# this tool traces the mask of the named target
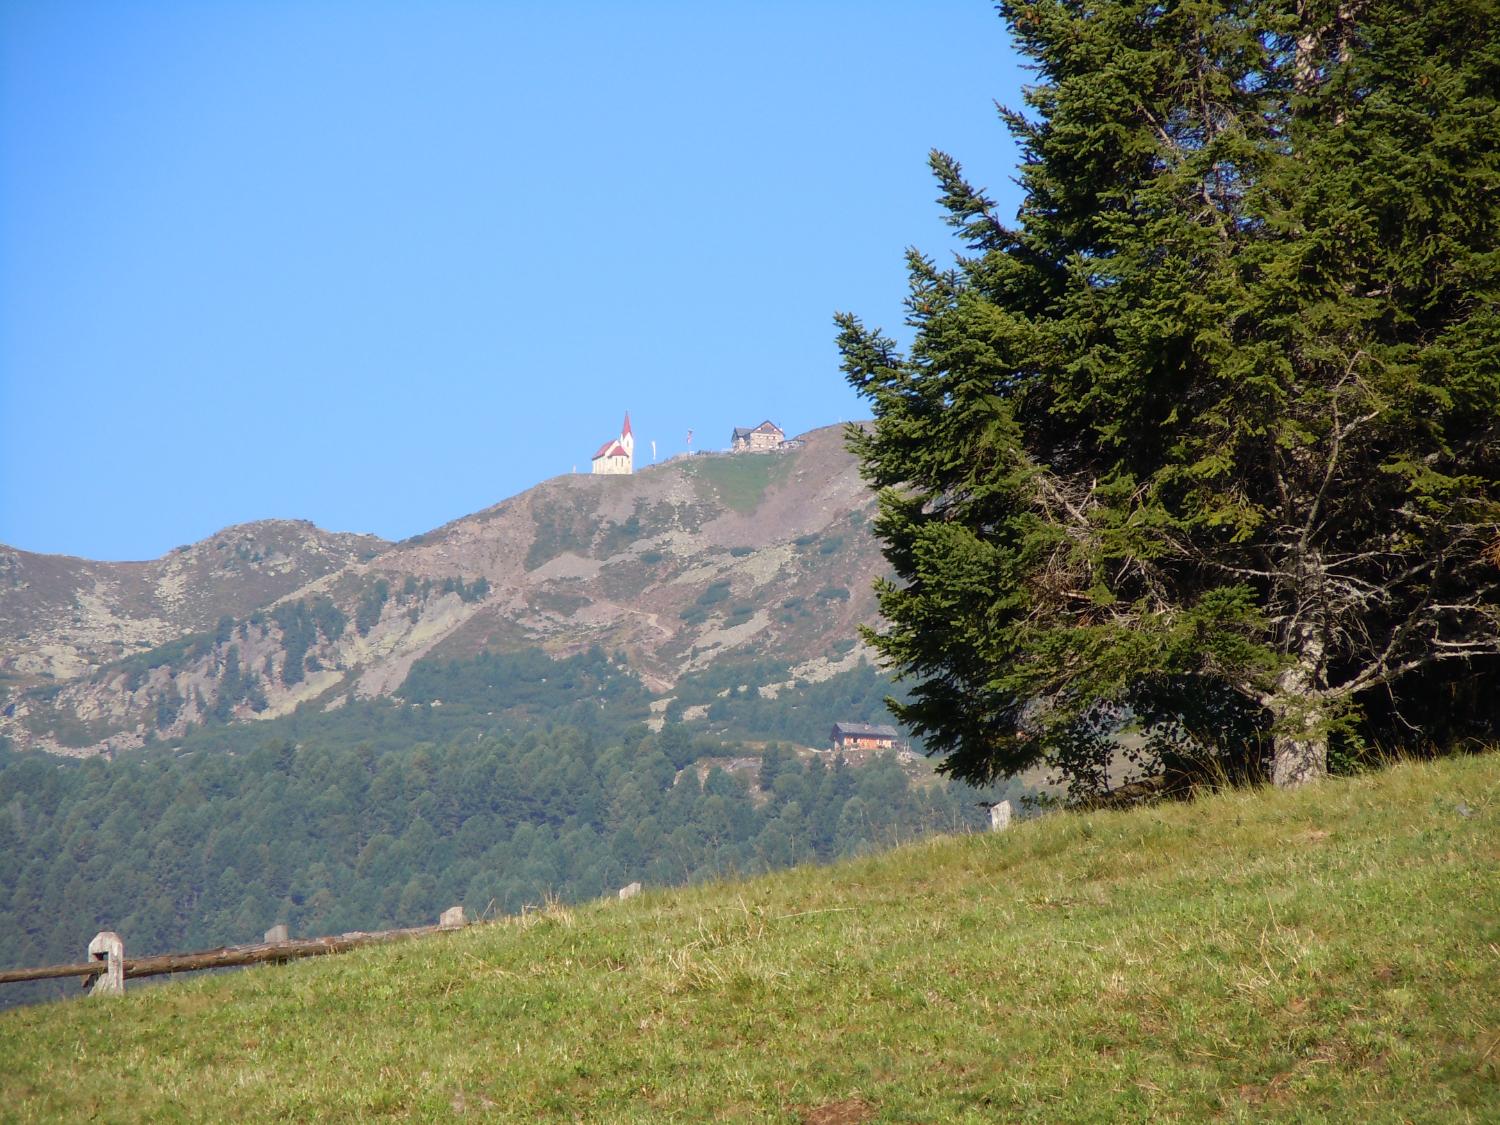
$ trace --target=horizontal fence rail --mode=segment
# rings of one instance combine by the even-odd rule
[[[74,963],[0,970],[0,984],[27,982],[72,977],[84,977],[84,986],[93,995],[123,994],[126,979],[264,963],[281,963],[302,958],[345,952],[366,945],[391,942],[461,929],[470,924],[461,905],[443,911],[436,925],[374,931],[353,931],[331,936],[301,939],[290,939],[286,924],[278,924],[265,933],[265,941],[184,953],[171,953],[131,959],[124,958],[124,940],[111,930],[98,933],[87,946],[88,961]],[[618,890],[618,899],[625,900],[642,893],[642,883],[634,882]]]
[[[0,984],[83,976],[85,986],[95,995],[123,992],[125,979],[264,963],[280,963],[302,958],[345,952],[362,946],[391,942],[460,929],[469,924],[461,906],[444,911],[436,925],[368,932],[354,931],[338,935],[304,939],[285,939],[285,927],[276,927],[266,935],[282,939],[183,953],[172,953],[132,959],[125,958],[122,938],[110,931],[100,932],[88,945],[89,960],[78,963],[0,970]]]
[[[94,976],[106,971],[106,963],[99,961],[86,962],[27,968],[0,970],[0,984],[13,983],[74,976]]]

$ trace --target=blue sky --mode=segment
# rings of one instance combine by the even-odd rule
[[[998,18],[983,0],[927,2],[648,3],[114,2],[0,0],[0,543],[103,559],[147,559],[233,523],[277,516],[400,539],[493,503],[587,460],[631,410],[639,464],[680,451],[690,428],[697,448],[724,448],[731,428],[771,418],[791,433],[866,414],[839,375],[831,317],[840,308],[899,329],[906,245],[946,258],[957,247],[941,222],[925,160],[930,147],[949,151],[1012,212],[1015,153],[993,103],[1018,105],[1025,78]]]

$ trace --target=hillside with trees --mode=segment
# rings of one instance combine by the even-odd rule
[[[925,766],[886,755],[856,768],[780,741],[741,743],[714,733],[710,720],[645,727],[647,696],[636,679],[597,651],[559,662],[540,652],[433,665],[413,671],[410,700],[371,700],[327,712],[310,708],[262,723],[202,727],[180,743],[79,761],[33,751],[0,754],[0,966],[72,961],[95,931],[116,929],[137,955],[252,941],[277,922],[304,936],[417,924],[458,903],[477,918],[596,898],[634,880],[657,888],[832,860],[929,834],[984,827],[984,802],[1002,793],[939,780]],[[773,701],[724,700],[746,730],[803,732],[809,702],[788,691],[775,714]],[[855,699],[886,683],[867,668],[839,697],[837,678],[816,686],[821,702]],[[64,994],[62,985],[37,985],[0,992],[1,1004]],[[444,694],[429,699],[424,683]]]

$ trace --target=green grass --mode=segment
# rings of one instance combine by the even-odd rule
[[[997,835],[940,839],[839,866],[529,915],[525,920],[331,958],[0,1014],[0,1105],[7,1120],[445,1119],[461,1113],[510,1120],[699,1121],[1496,1121],[1500,1110],[1500,754],[1395,768],[1298,792],[1235,792],[1138,811],[1058,814]]]
[[[742,454],[696,458],[688,463],[688,471],[703,485],[707,485],[723,504],[741,514],[748,514],[758,506],[768,488],[787,478],[798,456],[795,452]]]

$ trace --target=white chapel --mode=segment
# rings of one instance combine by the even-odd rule
[[[627,410],[620,435],[604,444],[592,458],[592,474],[633,474],[633,456],[634,442],[629,415]]]

